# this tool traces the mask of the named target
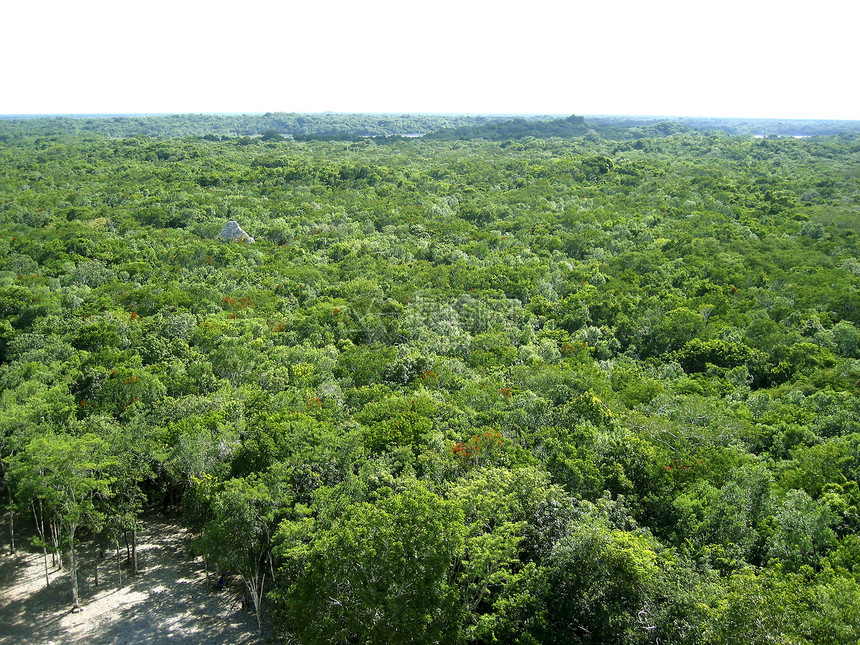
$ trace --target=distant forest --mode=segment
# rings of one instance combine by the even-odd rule
[[[68,575],[71,587],[45,589],[85,606],[89,591],[78,583],[78,550],[122,552],[121,571],[135,573],[135,535],[150,512],[180,517],[211,570],[241,579],[265,637],[282,643],[605,644],[858,644],[860,632],[860,127],[857,122],[560,117],[274,114],[0,119],[0,494],[5,538],[44,557],[46,576]],[[254,238],[221,236],[231,220]]]
[[[112,137],[150,136],[155,137],[212,136],[290,136],[339,139],[363,137],[432,135],[436,139],[484,138],[495,141],[530,136],[539,138],[581,136],[589,133],[611,139],[628,139],[660,136],[683,131],[709,131],[766,136],[808,136],[860,132],[860,121],[691,118],[629,117],[596,116],[582,117],[533,116],[529,117],[449,115],[296,114],[276,112],[259,115],[227,115],[205,114],[190,115],[112,116],[0,117],[0,132],[26,132],[30,134],[96,133]]]

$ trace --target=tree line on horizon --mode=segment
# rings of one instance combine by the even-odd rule
[[[485,139],[499,141],[510,138],[536,137],[540,138],[589,136],[623,140],[663,136],[684,131],[719,132],[738,135],[775,136],[801,136],[834,135],[860,132],[860,121],[841,120],[672,117],[519,115],[397,114],[300,113],[268,112],[263,114],[94,115],[16,116],[0,116],[0,136],[24,133],[32,135],[90,134],[121,138],[138,136],[161,137],[207,137],[211,139],[249,137],[275,138],[285,136],[299,139],[356,140],[366,137],[392,138],[426,136],[437,139]]]

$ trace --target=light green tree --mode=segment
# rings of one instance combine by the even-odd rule
[[[103,517],[96,498],[108,495],[113,479],[114,464],[105,453],[103,440],[90,433],[79,437],[49,433],[35,437],[28,442],[21,453],[17,455],[13,467],[13,476],[19,483],[20,488],[39,500],[57,517],[65,538],[68,542],[70,575],[73,607],[77,609],[80,605],[78,581],[77,534],[82,527],[99,525]]]
[[[776,529],[768,540],[768,553],[770,557],[780,559],[788,569],[796,570],[803,565],[817,567],[820,559],[836,542],[836,536],[831,527],[836,520],[829,507],[820,501],[812,499],[805,491],[796,489],[788,492],[776,515]]]
[[[210,478],[204,477],[194,483],[208,490],[211,517],[197,543],[209,561],[214,563],[223,571],[236,571],[241,574],[254,607],[259,628],[262,632],[261,608],[267,577],[271,583],[274,576],[271,543],[277,506],[271,490],[264,482],[255,477],[231,479],[219,485]]]

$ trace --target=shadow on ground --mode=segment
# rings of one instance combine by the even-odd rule
[[[79,585],[83,611],[72,613],[69,572],[50,569],[51,585],[46,587],[42,554],[23,551],[0,555],[0,645],[26,643],[36,645],[84,644],[91,645],[153,645],[165,643],[196,644],[209,643],[247,645],[263,643],[258,634],[254,615],[240,608],[240,587],[232,586],[223,591],[208,592],[202,560],[193,558],[189,550],[187,533],[177,524],[158,517],[149,517],[139,537],[139,575],[133,578],[124,577],[122,588],[118,583],[115,561],[108,557],[99,563],[100,586],[94,586],[95,555],[86,547],[80,556],[81,566]]]

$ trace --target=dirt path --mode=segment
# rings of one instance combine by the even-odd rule
[[[148,518],[138,538],[139,575],[130,579],[124,570],[122,588],[118,583],[115,560],[109,556],[99,563],[100,587],[94,585],[94,557],[90,544],[85,544],[80,559],[79,585],[83,611],[72,614],[69,576],[67,570],[49,569],[51,584],[46,587],[42,554],[21,550],[15,555],[9,555],[7,546],[0,558],[0,645],[65,645],[70,644],[105,645],[154,645],[164,643],[257,645],[265,641],[257,635],[255,615],[240,608],[241,587],[236,582],[223,591],[207,593],[203,563],[200,558],[192,558],[188,549],[188,535],[178,524],[159,518]]]

